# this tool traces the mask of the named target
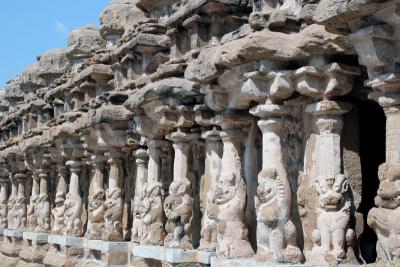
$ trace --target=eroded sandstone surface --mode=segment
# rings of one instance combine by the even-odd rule
[[[0,266],[274,266],[284,264],[299,266],[356,266],[370,263],[379,266],[400,266],[400,77],[399,73],[400,1],[339,0],[112,0],[100,15],[100,27],[85,25],[70,32],[66,48],[52,49],[37,57],[36,62],[6,84],[0,98]]]

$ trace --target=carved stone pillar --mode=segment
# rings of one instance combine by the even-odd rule
[[[18,187],[17,186],[17,181],[14,174],[12,173],[10,173],[11,189],[11,193],[8,199],[7,205],[8,211],[7,217],[8,223],[8,229],[13,229],[15,228],[14,217],[15,206],[17,198]]]
[[[191,189],[191,182],[188,176],[188,159],[190,148],[190,142],[199,136],[196,134],[185,133],[178,129],[178,131],[168,135],[166,138],[174,142],[173,147],[175,152],[173,174],[173,181],[170,185],[169,190],[169,195],[164,202],[164,209],[167,219],[165,228],[167,232],[167,235],[164,241],[164,246],[173,248],[188,249],[193,249],[192,238],[193,201]]]
[[[400,202],[399,198],[400,190],[400,146],[400,93],[382,93],[371,93],[370,97],[376,99],[383,108],[386,116],[386,162],[379,166],[378,174],[380,182],[379,187],[375,201],[376,208],[372,208],[368,214],[368,225],[373,228],[378,237],[377,250],[377,262],[381,262],[382,266],[396,266],[400,264],[400,256],[399,252],[400,244],[399,238],[400,230],[399,222],[400,218]]]
[[[141,218],[144,225],[144,232],[139,242],[143,245],[163,245],[165,236],[166,234],[164,229],[163,216],[162,188],[161,177],[161,158],[162,148],[166,145],[166,141],[156,140],[150,140],[147,142],[148,148],[148,153],[149,157],[147,179],[147,185],[145,189],[145,194],[142,202],[140,206]]]
[[[65,212],[64,219],[65,229],[64,234],[67,235],[78,237],[82,236],[83,232],[83,227],[81,218],[82,214],[82,200],[80,195],[79,184],[79,180],[83,164],[80,159],[84,153],[80,144],[66,144],[64,147],[69,150],[67,156],[70,156],[71,160],[67,161],[66,164],[70,169],[70,173],[69,190],[66,196],[65,205]]]
[[[243,128],[249,124],[245,117],[224,115],[220,118],[220,124],[222,129],[221,134],[223,145],[223,152],[221,170],[221,174],[217,177],[216,196],[215,201],[219,208],[218,215],[217,249],[216,247],[217,255],[229,258],[249,257],[254,253],[248,240],[248,230],[245,224],[245,220],[244,216],[246,201],[246,187],[242,171],[242,146],[244,138]]]
[[[148,168],[148,180],[147,178],[148,183],[160,182],[161,176],[161,158],[162,148],[166,147],[166,142],[164,141],[152,139],[148,141],[148,153],[149,157]]]
[[[146,149],[137,149],[135,153],[136,159],[136,174],[134,199],[132,231],[132,239],[131,237],[132,242],[139,243],[142,237],[145,230],[143,222],[141,216],[141,204],[145,195],[146,186],[148,169],[148,155]]]
[[[350,228],[350,218],[354,218],[355,210],[354,204],[351,197],[351,190],[348,179],[342,172],[341,151],[341,134],[343,122],[342,115],[350,110],[350,106],[346,103],[324,100],[307,106],[306,112],[312,114],[314,118],[316,139],[313,158],[314,162],[311,176],[315,192],[317,193],[316,228],[312,233],[313,247],[311,253],[311,259],[321,264],[346,262],[354,260],[354,253],[352,253],[352,247],[355,240],[355,234],[354,230]]]
[[[7,199],[8,201],[7,191],[8,179],[5,177],[1,177],[0,180],[0,228],[5,229],[6,229],[8,225],[7,212],[8,214]]]
[[[39,174],[35,171],[33,171],[32,176],[32,188],[31,193],[28,210],[27,211],[28,227],[30,230],[34,230],[38,225],[37,224],[37,217],[35,213],[35,209],[36,205],[40,192],[40,181]]]
[[[50,231],[51,224],[50,223],[50,212],[49,189],[48,182],[49,176],[49,172],[47,164],[42,166],[42,168],[38,170],[39,174],[40,182],[39,188],[40,188],[36,206],[35,207],[35,212],[37,219],[38,224],[35,230],[38,231]],[[48,155],[44,155],[44,157],[48,157]],[[48,159],[42,159],[47,160]]]
[[[205,171],[204,180],[205,178],[203,189],[206,193],[205,198],[205,210],[202,218],[201,237],[199,249],[209,251],[215,251],[217,244],[217,223],[218,207],[215,201],[215,193],[217,178],[221,171],[222,149],[222,145],[220,133],[215,127],[211,130],[203,132],[202,138],[206,140],[206,148]]]
[[[88,207],[88,228],[86,232],[85,237],[92,240],[100,240],[105,230],[104,216],[105,210],[104,199],[105,201],[104,180],[104,165],[107,159],[107,157],[99,153],[95,153],[95,154],[91,156],[91,163],[93,167],[93,173],[90,184],[91,191],[89,196]]]
[[[15,177],[17,181],[17,197],[16,201],[14,205],[13,219],[14,223],[14,229],[25,229],[27,225],[27,210],[25,194],[25,185],[26,179],[27,177],[25,173],[16,173]]]
[[[281,140],[285,117],[289,111],[286,106],[268,103],[257,106],[249,112],[261,118],[257,123],[263,134],[263,143],[262,156],[263,158],[262,169],[258,176],[258,182],[257,195],[255,200],[257,213],[257,242],[258,246],[257,255],[259,259],[270,261],[292,263],[301,263],[303,256],[297,244],[296,235],[296,229],[291,219],[292,192],[284,163],[283,152]]]
[[[115,149],[111,149],[108,154],[109,158],[108,162],[110,166],[109,181],[108,188],[106,192],[106,200],[104,204],[106,209],[104,214],[105,226],[105,231],[102,236],[102,240],[111,241],[119,241],[123,240],[123,229],[122,222],[123,208],[122,191],[121,187],[123,176],[121,153]]]
[[[51,212],[53,219],[53,226],[50,233],[59,235],[63,234],[65,230],[64,218],[65,212],[65,201],[66,195],[68,191],[68,186],[67,167],[65,164],[65,162],[61,156],[61,148],[58,147],[50,149],[52,159],[56,166],[57,177],[56,186],[56,193],[54,201],[55,205]]]

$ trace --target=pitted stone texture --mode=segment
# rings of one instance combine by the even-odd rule
[[[56,244],[62,246],[72,247],[83,248],[83,245],[84,239],[82,238],[67,236],[53,235],[49,235],[48,238],[48,242],[52,244]]]
[[[134,244],[132,247],[132,255],[136,257],[148,258],[149,259],[154,259],[173,264],[186,263],[193,263],[210,264],[211,260],[211,257],[215,256],[216,253],[197,250],[186,250],[186,251],[179,249],[174,249],[157,246],[152,246],[138,245]]]
[[[270,262],[258,261],[252,258],[234,259],[230,259],[215,257],[214,256],[211,260],[211,266],[214,267],[282,267],[286,266],[297,267],[312,267],[317,265],[309,264],[289,264],[291,265],[286,264],[272,263]],[[344,267],[353,267],[358,266],[360,265],[346,264],[342,264],[339,266]]]
[[[125,27],[127,23],[128,17],[131,9],[135,7],[136,0],[112,0],[108,6],[103,10],[100,16],[100,20],[101,24],[100,28],[100,32],[103,38],[108,41],[110,40],[112,44],[115,44],[122,35],[124,33]]]
[[[92,25],[85,25],[72,31],[69,36],[68,41],[68,52],[67,56],[71,58],[84,56],[88,55],[92,52],[101,49],[105,47],[105,41],[101,37],[98,28]]]
[[[3,233],[5,237],[6,236],[14,238],[23,238],[23,232],[25,231],[21,230],[18,230],[4,229]]]
[[[39,243],[40,242],[47,242],[49,234],[45,233],[29,232],[24,232],[23,235],[23,239],[25,240],[29,240],[33,242]]]

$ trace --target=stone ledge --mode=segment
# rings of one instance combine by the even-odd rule
[[[287,266],[294,267],[309,267],[322,266],[319,264],[311,263],[311,262],[304,264],[288,264],[268,262],[258,261],[254,258],[226,259],[228,258],[220,257],[212,257],[211,260],[211,267],[283,267]],[[344,267],[354,267],[359,266],[361,265],[349,264],[340,264],[337,266]],[[328,266],[326,265],[322,265],[323,266]],[[365,265],[368,266],[370,265]]]
[[[124,253],[124,252],[128,253],[130,250],[130,242],[111,242],[99,240],[89,240],[85,239],[84,238],[83,243],[84,248],[90,249],[92,250],[96,250],[109,253]]]
[[[23,232],[23,239],[25,240],[29,240],[33,241],[40,242],[48,241],[48,238],[49,234],[47,233],[33,232],[29,232],[29,231],[27,232]]]
[[[174,264],[181,263],[193,263],[210,264],[211,262],[211,258],[216,254],[212,252],[203,251],[199,250],[186,250],[167,248],[159,246],[152,246],[133,244],[132,247],[132,255],[136,257],[141,257],[147,259],[153,259]]]
[[[3,235],[4,233],[5,228],[4,230],[4,228],[0,228],[0,235]]]
[[[49,235],[48,238],[48,243],[55,244],[63,246],[74,247],[83,248],[83,243],[84,239],[79,237],[64,236],[58,235]]]
[[[23,236],[23,234],[24,230],[16,229],[4,229],[3,234],[5,236],[16,238],[22,238]]]

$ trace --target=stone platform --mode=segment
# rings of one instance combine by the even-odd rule
[[[83,243],[85,250],[85,254],[84,259],[82,265],[86,266],[95,264],[98,266],[125,266],[129,263],[130,253],[130,242],[110,242],[99,240],[89,240],[85,239]]]
[[[193,263],[198,263],[208,265],[211,263],[211,259],[216,253],[211,252],[196,250],[183,250],[179,249],[167,248],[159,246],[152,246],[133,244],[132,247],[132,255],[135,257],[139,257],[147,259],[153,259],[172,264]]]
[[[11,238],[23,238],[23,236],[24,230],[17,229],[13,230],[15,229],[4,229],[3,231],[3,235]]]
[[[312,267],[323,266],[327,266],[329,265],[324,265],[312,263],[300,264],[282,264],[270,262],[268,262],[258,261],[254,258],[228,259],[223,257],[213,257],[211,260],[211,267],[283,267],[287,266],[294,267]],[[352,264],[340,264],[336,266],[345,267],[353,267],[358,266],[360,265]],[[371,267],[376,265],[364,265],[366,266],[370,266]]]
[[[84,239],[76,237],[55,235],[49,235],[48,237],[49,249],[43,261],[44,265],[47,266],[63,267],[72,266],[76,266],[80,261],[83,257],[84,251],[83,247],[83,243]]]
[[[33,242],[40,243],[47,243],[48,241],[48,239],[49,233],[31,232],[23,232],[23,239],[26,240]]]
[[[45,257],[48,250],[48,245],[47,245],[49,233],[34,232],[26,231],[28,232],[23,232],[24,248],[19,252],[19,256],[20,260],[18,264],[18,267],[30,266],[39,267],[43,266],[43,260]]]

